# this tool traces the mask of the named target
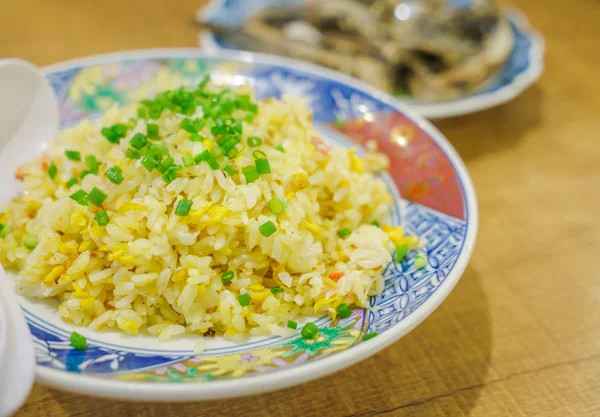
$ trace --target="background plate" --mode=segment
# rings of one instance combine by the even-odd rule
[[[506,62],[495,77],[487,82],[480,91],[453,100],[436,103],[426,103],[415,101],[406,96],[399,96],[398,99],[409,105],[425,117],[433,119],[438,118],[444,118],[476,112],[508,102],[516,97],[539,78],[543,72],[544,40],[535,30],[531,28],[525,16],[517,10],[512,8],[506,8],[505,14],[509,20],[515,37],[515,44]],[[223,25],[237,27],[241,26],[246,18],[263,8],[278,5],[299,3],[303,0],[212,0],[208,5],[198,11],[198,18],[199,22],[206,21]],[[199,45],[209,51],[214,51],[222,49],[236,49],[209,31],[203,31],[199,37]]]

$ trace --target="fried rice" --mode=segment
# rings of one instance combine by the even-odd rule
[[[24,297],[57,299],[58,313],[65,321],[95,329],[118,329],[131,335],[146,332],[163,340],[184,334],[223,334],[231,340],[241,340],[244,335],[292,335],[286,323],[300,316],[327,313],[335,317],[341,305],[368,307],[369,296],[382,292],[384,284],[382,274],[396,246],[417,249],[419,241],[399,228],[384,225],[393,200],[384,182],[377,174],[387,168],[387,157],[372,151],[361,157],[354,150],[327,146],[320,138],[311,121],[311,114],[305,99],[290,97],[255,102],[251,88],[224,89],[204,80],[198,87],[168,91],[135,106],[109,109],[98,122],[86,120],[62,132],[41,157],[17,171],[25,190],[0,213],[0,261],[4,267],[17,269],[16,288]]]

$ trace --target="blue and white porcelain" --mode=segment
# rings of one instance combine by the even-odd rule
[[[149,401],[188,401],[225,398],[274,390],[309,381],[351,365],[392,344],[420,323],[437,308],[457,283],[468,263],[475,242],[478,220],[475,191],[463,162],[443,135],[427,121],[390,96],[348,76],[310,64],[272,56],[233,51],[209,53],[193,49],[166,49],[118,53],[64,62],[44,69],[59,101],[61,128],[102,113],[106,108],[116,104],[126,105],[139,100],[140,90],[149,95],[161,88],[161,79],[177,79],[181,83],[193,83],[209,72],[216,82],[229,85],[252,84],[259,99],[291,94],[307,97],[314,112],[314,121],[323,138],[339,146],[361,146],[368,140],[375,140],[391,160],[392,169],[383,177],[394,197],[390,220],[428,241],[422,249],[428,256],[428,265],[422,269],[415,269],[414,256],[390,264],[385,271],[385,289],[381,295],[370,298],[371,309],[354,309],[350,318],[334,321],[328,316],[314,318],[320,329],[319,338],[308,342],[299,335],[291,337],[252,337],[238,344],[217,337],[206,338],[206,349],[200,354],[193,353],[197,337],[187,336],[163,343],[144,333],[134,337],[115,331],[96,331],[71,325],[60,318],[52,301],[18,298],[33,338],[37,365],[37,380],[46,385],[90,395]],[[68,341],[72,330],[87,337],[88,346],[85,351],[75,350]],[[0,202],[14,197],[0,189]],[[375,338],[363,340],[364,334],[378,332]],[[14,179],[2,174],[0,181],[8,183]],[[335,121],[341,118],[346,121],[342,127]]]
[[[511,25],[515,39],[513,48],[506,62],[499,72],[478,91],[453,100],[433,103],[423,103],[404,96],[398,98],[425,117],[431,119],[445,118],[472,113],[503,104],[512,100],[537,81],[543,72],[544,66],[543,59],[545,46],[543,37],[530,26],[525,16],[518,10],[508,7],[504,12]],[[234,27],[240,27],[247,18],[263,8],[281,5],[297,3],[304,0],[211,0],[208,5],[198,11],[198,21]],[[199,37],[199,45],[208,51],[236,49],[224,40],[208,31],[203,31]],[[469,7],[471,0],[450,0],[455,8]]]

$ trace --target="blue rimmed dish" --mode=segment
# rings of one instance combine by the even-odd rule
[[[259,98],[301,95],[308,99],[314,115],[314,122],[324,139],[338,146],[360,146],[373,139],[391,160],[391,170],[383,177],[395,200],[390,214],[392,222],[425,239],[428,264],[424,269],[416,269],[413,256],[387,267],[384,275],[386,284],[382,295],[370,298],[371,309],[354,309],[350,318],[335,321],[326,315],[315,320],[320,329],[318,338],[308,342],[299,335],[292,337],[252,337],[239,344],[216,337],[207,341],[205,350],[200,354],[194,354],[195,338],[188,336],[164,343],[145,335],[134,337],[115,332],[98,332],[70,325],[60,318],[53,303],[19,298],[34,340],[38,382],[59,388],[92,395],[137,400],[184,401],[225,398],[273,390],[301,383],[336,371],[368,357],[399,339],[431,314],[455,286],[464,270],[472,253],[477,229],[477,204],[474,190],[464,164],[446,139],[428,122],[387,95],[347,76],[309,64],[267,55],[233,52],[206,53],[195,50],[166,49],[119,53],[76,60],[50,66],[44,70],[60,102],[61,127],[66,127],[83,119],[95,117],[114,104],[129,104],[164,88],[163,82],[193,83],[209,72],[216,82],[229,85],[252,84]],[[73,349],[68,336],[75,330],[87,337],[89,347],[84,351]],[[378,332],[374,339],[363,340],[363,335]],[[335,122],[340,119],[347,121],[342,125]]]

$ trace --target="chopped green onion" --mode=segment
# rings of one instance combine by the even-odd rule
[[[251,183],[259,179],[259,174],[256,167],[254,166],[247,166],[241,169],[246,179],[247,183]]]
[[[425,255],[421,254],[417,254],[415,258],[415,266],[417,269],[421,269],[425,267],[427,263],[427,259]]]
[[[158,104],[153,104],[149,109],[148,114],[151,119],[159,119],[163,109],[162,105]]]
[[[194,158],[195,162],[198,164],[207,160],[211,155],[210,151],[206,150],[204,150]]]
[[[231,135],[227,135],[218,140],[217,143],[225,152],[227,152],[236,146],[239,142],[239,138],[235,136]]]
[[[254,150],[256,151],[253,151],[253,157],[256,159],[267,159],[267,155],[262,151],[258,150]]]
[[[154,154],[156,155],[160,155],[165,156],[169,154],[168,148],[164,142],[157,142],[153,143],[151,148]]]
[[[236,174],[236,170],[230,166],[227,166],[223,169],[230,177]]]
[[[197,134],[192,134],[189,138],[190,141],[195,142],[202,142],[204,140],[204,136]]]
[[[257,171],[260,175],[263,175],[271,173],[270,165],[268,160],[266,159],[255,159],[255,163]]]
[[[182,158],[182,162],[185,167],[190,167],[195,165],[194,159],[193,159],[191,155],[183,155]]]
[[[319,329],[317,325],[312,322],[308,322],[310,323],[305,324],[301,331],[301,334],[303,338],[308,339],[313,339],[317,336]]]
[[[85,157],[85,165],[90,169],[86,172],[89,174],[93,174],[97,175],[98,173],[99,166],[103,164],[97,160],[95,156],[91,155]]]
[[[125,137],[127,133],[127,126],[121,123],[120,123],[113,125],[112,128],[115,133],[118,137],[119,139]]]
[[[283,199],[279,198],[273,198],[268,202],[268,206],[271,213],[277,215],[281,213],[285,210],[286,207],[286,203]]]
[[[221,276],[221,280],[223,284],[225,284],[230,282],[233,280],[234,276],[235,275],[233,271],[225,271]]]
[[[70,338],[70,342],[73,347],[78,350],[82,351],[86,350],[87,344],[87,339],[83,336],[76,332],[72,332]]]
[[[396,246],[395,252],[396,256],[396,262],[401,262],[406,254],[408,253],[408,246],[405,244],[401,245]]]
[[[87,196],[87,200],[93,204],[98,207],[100,207],[107,197],[107,194],[106,194],[99,189],[95,187],[94,187]]]
[[[69,196],[71,199],[77,202],[82,205],[87,205],[87,201],[85,201],[87,194],[84,190],[79,190]]]
[[[9,228],[4,226],[5,225],[0,225],[0,238],[4,239],[5,238],[7,237],[10,231]]]
[[[249,103],[247,111],[255,115],[258,111],[258,105],[257,105],[253,103]]]
[[[80,161],[81,159],[81,153],[78,151],[65,150],[65,154],[68,159],[74,161]]]
[[[277,226],[271,221],[267,221],[259,227],[259,231],[263,236],[268,237],[270,236],[277,231]]]
[[[146,146],[147,142],[147,138],[144,134],[140,133],[136,133],[129,142],[132,147],[139,150],[145,146]]]
[[[159,137],[159,128],[157,124],[148,123],[147,125],[146,123],[147,131],[147,137],[153,139],[158,139]]]
[[[350,236],[352,232],[349,228],[344,228],[337,231],[338,236],[344,238]]]
[[[213,171],[214,170],[218,170],[220,167],[220,166],[218,162],[212,154],[210,154],[206,161]]]
[[[166,169],[163,175],[163,179],[168,183],[172,182],[173,181],[177,178],[178,178],[178,172],[182,169],[181,165],[177,165],[173,164]]]
[[[126,152],[125,156],[129,159],[139,159],[141,156],[137,149],[129,148]]]
[[[366,334],[363,336],[363,340],[368,340],[373,338],[377,336],[379,334],[376,332],[371,332],[373,333]]]
[[[127,126],[123,124],[119,123],[101,130],[102,135],[110,142],[117,145],[120,141],[120,139],[125,137],[127,133]]]
[[[49,167],[47,171],[48,174],[51,179],[53,180],[56,176],[58,172],[58,170],[54,162],[52,162]]]
[[[145,156],[141,161],[142,166],[144,166],[149,172],[153,172],[151,171],[156,168],[156,163],[154,159],[148,156]]]
[[[184,130],[190,133],[191,134],[197,134],[199,131],[201,127],[200,123],[200,119],[197,119],[193,121],[188,118],[184,118],[180,123],[179,126]]]
[[[38,239],[37,235],[29,234],[24,237],[23,243],[26,248],[31,250],[35,249],[38,244]]]
[[[280,145],[275,146],[275,149],[283,153],[285,153],[285,151],[284,147],[280,144]]]
[[[287,323],[287,327],[293,329],[297,329],[298,323],[294,321],[290,320],[288,320]]]
[[[178,203],[175,210],[175,214],[178,216],[187,216],[189,213],[193,203],[191,200],[187,200],[183,199],[178,202]]]
[[[250,299],[249,294],[243,294],[237,297],[239,303],[242,307],[244,306],[248,306],[250,302]]]
[[[78,180],[76,178],[72,177],[72,178],[68,180],[65,184],[65,187],[68,189],[72,187],[73,185],[77,184]]]
[[[248,146],[255,147],[262,145],[263,142],[261,138],[254,136],[252,136],[247,139]]]
[[[271,288],[271,290],[269,290],[273,293],[272,294],[276,295],[276,294],[284,292],[284,289],[282,288]]]
[[[121,169],[117,166],[114,166],[110,168],[105,172],[105,176],[114,184],[121,184],[124,179],[124,176]]]
[[[340,119],[336,117],[333,123],[335,127],[340,128],[340,129],[344,127],[344,122]]]
[[[160,164],[158,166],[156,169],[162,174],[164,174],[167,169],[172,165],[174,164],[174,160],[173,158],[169,156]]]
[[[210,80],[210,74],[205,74],[201,80],[200,81],[197,88],[199,89],[197,90],[202,90],[207,85]]]
[[[371,222],[371,225],[378,227],[382,227],[381,226],[380,222],[376,221],[372,221],[374,222]]]
[[[338,312],[341,318],[344,319],[350,317],[351,315],[349,308],[347,304],[341,304],[337,309]]]
[[[110,219],[106,211],[105,210],[101,210],[96,213],[95,218],[99,226],[105,226],[109,223]]]
[[[146,109],[141,107],[137,109],[137,114],[138,118],[143,119],[145,119],[147,116]]]

